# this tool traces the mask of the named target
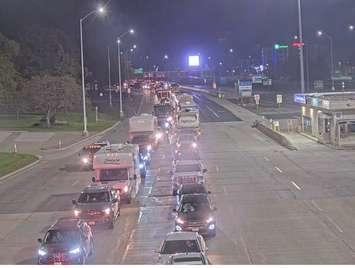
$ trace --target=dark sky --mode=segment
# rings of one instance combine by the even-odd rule
[[[129,37],[125,40],[126,46],[136,43],[138,47],[135,57],[135,61],[138,65],[145,54],[151,57],[149,64],[160,64],[163,56],[166,52],[174,63],[182,63],[185,55],[190,52],[200,52],[204,55],[221,56],[231,47],[242,58],[254,53],[258,45],[264,46],[279,42],[289,42],[293,35],[297,33],[297,0],[111,0],[108,6],[108,13],[105,18],[91,17],[85,24],[85,50],[89,67],[100,74],[104,69],[97,67],[105,64],[106,49],[109,44],[114,49],[114,41],[117,35],[131,27],[135,29],[137,33],[135,37]],[[79,18],[97,6],[101,2],[94,0],[1,0],[0,11],[0,31],[9,36],[15,38],[18,31],[26,25],[37,23],[46,26],[60,28],[70,35],[78,45],[79,37]],[[303,0],[305,38],[306,42],[323,42],[316,39],[314,33],[318,29],[323,29],[334,36],[337,55],[342,56],[349,55],[355,46],[355,31],[353,38],[345,27],[349,24],[355,24],[355,0]]]

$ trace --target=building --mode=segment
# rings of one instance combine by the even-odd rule
[[[323,93],[296,94],[294,100],[297,103],[301,105],[302,112],[301,115],[301,128],[303,132],[313,136],[321,143],[334,145],[339,148],[350,146],[355,146],[355,92],[327,92]]]

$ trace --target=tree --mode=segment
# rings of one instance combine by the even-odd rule
[[[20,88],[20,83],[22,79],[20,75],[16,70],[15,65],[13,61],[15,57],[19,54],[19,45],[14,41],[7,38],[0,33],[0,102],[1,106],[7,110],[11,110],[16,109],[17,114],[18,116],[20,111],[24,106],[23,97],[23,93]]]
[[[55,117],[56,112],[61,111],[74,111],[79,107],[81,102],[80,93],[80,86],[76,83],[75,79],[68,75],[60,76],[56,76],[46,74],[42,75],[38,75],[34,76],[24,84],[25,91],[29,93],[29,98],[32,110],[37,112],[46,113],[46,124],[48,128],[52,125],[51,119]]]

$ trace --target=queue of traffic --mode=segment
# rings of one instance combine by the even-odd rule
[[[175,215],[175,232],[168,233],[158,253],[158,262],[165,264],[186,264],[195,263],[208,264],[207,248],[203,237],[212,237],[216,235],[215,207],[205,186],[207,171],[200,159],[198,140],[201,133],[199,122],[199,111],[191,96],[186,94],[174,94],[169,86],[153,88],[155,97],[153,110],[153,114],[142,114],[129,118],[128,141],[122,144],[112,144],[108,141],[95,143],[84,147],[79,156],[82,167],[92,169],[96,175],[91,179],[91,183],[82,190],[77,199],[72,200],[72,216],[60,219],[48,229],[43,238],[38,239],[40,246],[37,253],[38,259],[38,264],[84,264],[94,250],[94,240],[92,228],[98,225],[113,229],[120,215],[122,202],[129,203],[137,197],[142,180],[146,177],[146,173],[151,161],[151,155],[165,138],[170,142],[173,159],[171,171],[171,193],[177,197],[176,206],[172,211]]]

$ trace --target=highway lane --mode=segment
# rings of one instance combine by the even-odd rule
[[[353,179],[355,158],[352,152],[336,151],[320,146],[293,152],[281,147],[243,121],[230,120],[229,112],[196,93],[199,106],[207,113],[206,120],[201,125],[203,133],[200,140],[201,156],[208,169],[207,178],[207,185],[217,206],[217,236],[208,241],[210,260],[215,264],[304,264],[308,263],[329,264],[355,263],[354,213],[355,199],[355,183]],[[70,157],[46,162],[27,173],[0,184],[0,263],[33,263],[35,250],[37,246],[36,239],[45,228],[61,215],[67,215],[71,206],[70,201],[87,183],[92,173],[74,170],[70,164],[76,161],[76,154]],[[168,172],[171,168],[171,148],[165,141],[154,154],[152,164],[137,201],[123,208],[119,223],[114,230],[95,230],[96,242],[96,250],[89,262],[99,264],[154,264],[158,255],[155,253],[166,233],[173,230],[173,217],[172,210],[176,200],[171,196],[170,179]],[[126,124],[121,124],[117,130],[109,133],[107,138],[117,141],[125,141]],[[149,112],[151,107],[148,101],[143,101],[141,110]],[[219,117],[205,107],[209,106]]]

